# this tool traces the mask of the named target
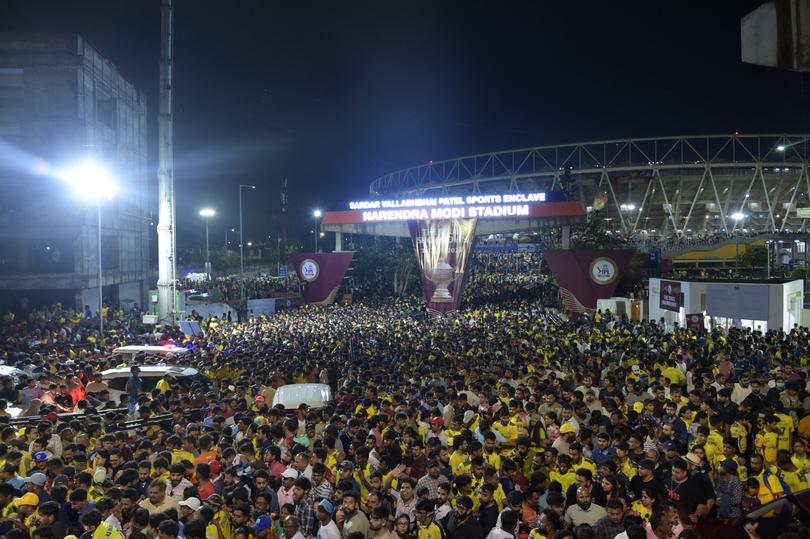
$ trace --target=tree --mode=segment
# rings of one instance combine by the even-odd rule
[[[419,273],[415,256],[410,242],[397,242],[390,238],[381,238],[373,244],[362,248],[356,252],[352,266],[352,277],[355,291],[360,295],[374,296],[379,295],[400,297],[408,295],[414,291]]]
[[[762,245],[749,245],[739,257],[740,265],[747,268],[758,267],[765,267],[768,263],[768,252],[766,246]]]

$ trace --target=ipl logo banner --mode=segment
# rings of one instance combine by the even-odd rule
[[[300,272],[302,277],[305,281],[310,282],[316,280],[320,272],[319,265],[314,260],[310,259],[305,259],[301,264],[300,268]]]
[[[612,283],[618,276],[618,272],[616,262],[610,258],[606,257],[598,257],[590,264],[590,275],[592,280],[599,285],[604,285]]]

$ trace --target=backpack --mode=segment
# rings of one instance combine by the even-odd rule
[[[781,476],[777,475],[777,478],[783,490],[784,496],[788,496],[792,493],[790,488]],[[772,474],[767,469],[763,475],[763,481],[767,489],[772,492],[770,493],[775,496],[773,492],[770,488],[769,482],[769,478]]]

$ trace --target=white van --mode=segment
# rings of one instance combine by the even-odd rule
[[[279,404],[283,405],[285,409],[292,410],[298,409],[302,403],[312,408],[322,408],[332,401],[332,391],[330,386],[326,384],[306,383],[302,384],[291,384],[282,386],[276,389],[275,395],[273,399],[272,406]]]

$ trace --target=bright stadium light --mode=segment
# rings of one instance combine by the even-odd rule
[[[322,216],[322,211],[319,209],[317,209],[313,211],[313,217],[316,218],[321,218]]]
[[[784,145],[781,144],[776,147],[777,151],[782,152],[784,152],[786,148],[785,145]]]
[[[111,199],[115,196],[117,189],[113,176],[105,167],[98,163],[93,161],[86,161],[77,164],[64,170],[59,176],[82,198],[92,199],[96,199],[104,197]]]
[[[740,220],[744,219],[745,215],[743,213],[739,212],[736,212],[731,215],[731,218],[736,221],[740,221]]]
[[[103,302],[102,226],[102,216],[101,205],[104,198],[111,200],[117,193],[116,183],[111,172],[99,163],[94,161],[83,161],[62,171],[56,175],[66,182],[79,197],[90,200],[94,200],[96,204],[97,222],[98,304],[99,326],[99,342],[103,339],[104,329]]]
[[[204,208],[199,211],[199,215],[203,217],[212,217],[216,214],[215,210],[214,210],[210,208]]]

